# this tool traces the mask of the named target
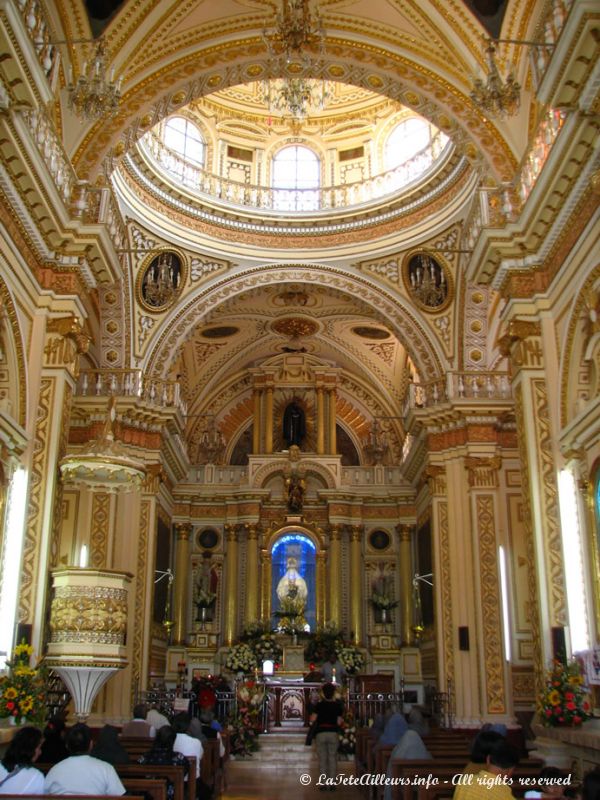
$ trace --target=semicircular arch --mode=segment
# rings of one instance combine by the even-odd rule
[[[223,302],[247,291],[270,285],[274,282],[317,285],[324,288],[328,287],[361,299],[372,311],[375,317],[384,320],[404,347],[412,360],[419,375],[432,380],[444,373],[445,359],[440,344],[423,325],[414,309],[410,308],[402,298],[393,295],[363,275],[354,275],[324,265],[323,264],[262,265],[245,270],[233,276],[224,276],[208,287],[201,286],[194,294],[187,297],[184,304],[169,313],[156,333],[140,366],[150,375],[166,378],[171,361],[193,329],[204,321],[208,313]]]

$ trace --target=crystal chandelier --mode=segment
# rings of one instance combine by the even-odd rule
[[[174,297],[176,292],[176,280],[174,276],[175,271],[174,268],[172,253],[162,253],[155,264],[147,270],[143,283],[142,292],[144,299],[150,306],[158,308],[168,305]]]
[[[82,72],[75,83],[71,83],[68,88],[69,98],[69,106],[77,116],[83,119],[94,120],[112,116],[117,112],[121,95],[120,88],[120,80],[116,84],[113,79],[113,73],[107,78],[106,57],[106,47],[101,39],[96,46],[94,55],[90,63],[84,62]]]
[[[447,295],[447,283],[443,269],[427,254],[418,254],[415,260],[411,260],[409,271],[411,293],[424,305],[430,307],[437,307],[443,303]]]
[[[470,95],[472,100],[485,114],[502,118],[506,116],[513,116],[519,110],[520,100],[520,85],[511,73],[504,82],[501,77],[494,56],[496,49],[491,39],[486,49],[487,74],[485,82],[480,79],[475,79],[473,89]]]
[[[309,0],[282,0],[281,10],[277,14],[274,28],[264,30],[263,34],[269,50],[272,55],[285,55],[288,61],[298,57],[304,48],[322,48],[325,36],[320,16],[317,12],[313,17],[310,10]]]
[[[311,111],[323,110],[330,95],[324,81],[301,77],[292,77],[273,81],[265,81],[263,85],[262,98],[272,113],[279,113],[297,120],[305,119]]]

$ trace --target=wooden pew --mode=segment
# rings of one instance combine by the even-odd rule
[[[173,782],[174,788],[174,800],[195,800],[196,778],[196,758],[189,758],[190,764],[188,781],[184,781],[184,767],[169,765],[131,764],[119,765],[115,767],[120,778],[132,777],[137,778],[167,779]]]
[[[127,791],[129,798],[129,793],[138,793],[152,798],[152,800],[167,800],[167,784],[166,779],[127,777],[121,776],[121,780]]]
[[[154,739],[150,737],[126,737],[120,736],[119,740],[121,744],[127,752],[132,762],[137,762],[140,756],[148,752],[152,747],[154,743]]]

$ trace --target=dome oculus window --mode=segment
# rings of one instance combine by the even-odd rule
[[[308,147],[297,145],[283,147],[274,157],[272,163],[272,187],[274,191],[274,209],[288,211],[310,211],[318,209],[319,205],[320,171],[320,163],[316,154]]]

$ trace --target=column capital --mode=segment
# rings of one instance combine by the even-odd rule
[[[340,541],[341,539],[342,532],[344,525],[337,523],[329,525],[329,536],[330,540],[335,541]]]
[[[351,542],[362,541],[363,536],[364,534],[365,526],[361,524],[352,524],[350,531],[350,538]]]
[[[399,536],[399,542],[410,542],[412,538],[413,533],[415,529],[415,526],[404,523],[401,523],[396,526],[396,530]]]
[[[424,468],[423,477],[428,483],[431,495],[446,495],[446,472],[445,467],[433,464],[429,464]]]
[[[189,540],[191,536],[193,528],[192,524],[188,522],[184,523],[175,523],[174,526],[175,531],[177,540]]]
[[[543,353],[540,341],[534,341],[541,337],[541,323],[536,321],[514,319],[509,322],[507,331],[498,341],[500,351],[505,357],[510,357],[515,366],[526,366],[539,367],[543,366]]]
[[[248,540],[252,540],[257,541],[260,533],[260,523],[246,523],[244,526]]]
[[[465,469],[468,471],[468,481],[471,488],[479,487],[484,488],[498,488],[498,473],[501,467],[502,461],[501,456],[487,457],[480,457],[466,456],[464,462]]]
[[[225,537],[227,542],[237,542],[237,525],[228,523],[224,525],[224,529]]]
[[[65,317],[49,319],[46,326],[46,343],[44,347],[44,367],[61,367],[71,371],[76,378],[78,374],[78,357],[88,351],[91,338],[83,329],[81,322],[73,315]]]

